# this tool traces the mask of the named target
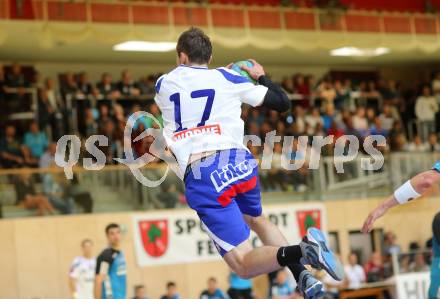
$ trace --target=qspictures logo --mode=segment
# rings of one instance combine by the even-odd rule
[[[278,136],[275,131],[270,131],[265,135],[264,140],[255,135],[244,135],[243,144],[255,147],[263,147],[259,163],[254,159],[243,161],[242,157],[236,156],[236,162],[230,162],[232,151],[224,150],[219,154],[218,165],[222,165],[221,169],[211,172],[211,180],[218,192],[228,184],[248,175],[258,164],[262,170],[268,170],[275,167],[293,171],[306,167],[310,169],[319,169],[322,149],[330,146],[332,150],[333,165],[338,175],[345,172],[344,165],[355,160],[361,151],[366,154],[361,157],[361,169],[368,171],[378,171],[384,164],[384,158],[379,148],[386,147],[386,138],[381,135],[368,135],[361,145],[358,137],[352,135],[344,135],[335,139],[334,136]],[[123,158],[114,158],[115,161],[127,167],[139,183],[146,187],[157,187],[165,180],[170,169],[183,180],[186,165],[179,164],[174,153],[168,149],[160,122],[151,113],[140,111],[131,115],[127,121],[124,131],[123,142]],[[65,135],[58,140],[55,157],[55,163],[63,169],[67,179],[73,179],[73,167],[79,163],[81,146],[81,139],[75,135]],[[82,165],[86,170],[99,171],[106,166],[107,159],[105,155],[98,147],[109,145],[108,137],[101,135],[92,135],[84,143],[85,150],[94,158],[87,157],[83,158]],[[212,138],[221,134],[220,126],[215,124],[202,127],[198,127],[171,134],[170,137],[176,144],[180,141],[186,141],[192,136]],[[166,163],[166,169],[162,177],[152,180],[143,175],[142,169],[149,164],[159,159]],[[154,140],[150,147],[148,152],[139,157],[135,157],[132,144],[148,137]],[[194,179],[201,179],[201,168],[212,166],[216,159],[211,156],[198,163],[190,164]],[[132,140],[133,129],[142,118],[150,118],[158,129],[148,128]],[[277,144],[281,145],[282,140],[282,148],[274,146]],[[203,145],[198,147],[203,153]],[[279,165],[274,165],[277,160]]]

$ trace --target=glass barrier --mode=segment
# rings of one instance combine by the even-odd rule
[[[164,180],[156,187],[144,187],[125,165],[106,165],[102,170],[86,170],[81,167],[73,168],[73,179],[67,179],[62,168],[20,169],[0,169],[0,213],[3,218],[55,214],[129,211],[186,207],[183,181],[170,169]],[[295,171],[288,170],[278,167],[259,171],[263,202],[272,203],[281,202],[363,198],[370,197],[385,197],[406,180],[417,173],[429,169],[440,157],[440,153],[431,154],[423,153],[395,154],[386,156],[384,165],[379,171],[369,171],[363,170],[364,157],[359,156],[352,161],[344,163],[345,173],[337,173],[333,158],[323,157],[318,168],[311,170],[305,167]],[[142,175],[149,180],[158,181],[167,171],[166,163],[157,163],[141,169]]]
[[[394,275],[402,274],[418,272],[430,272],[430,267],[432,260],[432,252],[429,250],[415,250],[410,252],[395,254],[392,259],[393,263]]]

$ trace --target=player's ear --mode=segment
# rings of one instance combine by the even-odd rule
[[[188,55],[183,52],[180,52],[178,57],[179,63],[179,64],[188,65],[189,63]]]
[[[208,61],[208,63],[209,65],[212,61],[213,56],[211,55]]]

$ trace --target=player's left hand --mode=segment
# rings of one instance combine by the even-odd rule
[[[254,65],[251,67],[245,66],[241,66],[241,69],[245,70],[254,80],[258,81],[258,78],[265,75],[265,72],[263,68],[256,60],[252,59],[247,59]]]
[[[388,209],[388,208],[382,205],[380,205],[368,215],[367,219],[365,220],[362,228],[362,232],[364,233],[368,233],[372,230],[374,223],[376,220],[384,215]]]

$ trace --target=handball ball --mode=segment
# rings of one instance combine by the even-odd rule
[[[252,67],[253,65],[252,61],[244,60],[242,61],[240,61],[233,63],[231,68],[242,76],[246,78],[251,82],[255,84],[256,82],[245,70],[241,69],[241,66],[245,66]]]

